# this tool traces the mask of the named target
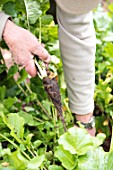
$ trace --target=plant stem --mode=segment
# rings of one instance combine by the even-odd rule
[[[51,117],[45,109],[41,103],[37,98],[36,100],[37,104],[38,104],[47,116],[51,121],[52,118]],[[27,83],[25,82],[26,87],[30,94],[32,94],[33,93],[31,89],[29,87]]]
[[[38,121],[42,123],[44,122],[40,119],[36,117],[33,117],[33,119]]]
[[[19,83],[16,83],[17,85],[24,94],[26,97],[27,95],[27,94],[24,89],[23,89]]]
[[[12,141],[5,136],[0,133],[0,136],[6,140],[14,146],[14,148],[18,149],[18,146]]]
[[[29,32],[30,30],[30,25],[28,15],[28,9],[26,0],[24,0],[24,2],[26,10],[27,22]]]
[[[12,141],[5,136],[0,133],[0,136],[6,140],[13,145],[15,149],[18,149],[18,145],[17,145]],[[23,151],[21,151],[24,156],[29,160],[30,160],[30,157]]]
[[[28,150],[33,157],[35,157],[34,153],[27,147]]]
[[[41,33],[42,35],[41,30],[41,17],[39,17],[39,41],[41,44],[42,39],[41,41]]]
[[[113,150],[113,125],[112,128],[112,134],[110,147],[110,152],[112,152]]]

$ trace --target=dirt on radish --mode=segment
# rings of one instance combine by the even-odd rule
[[[63,116],[62,109],[61,97],[59,89],[57,79],[52,75],[51,77],[51,72],[49,71],[47,71],[47,76],[43,78],[43,83],[45,90],[52,101],[57,111],[58,115],[62,122],[64,129],[65,132],[66,130],[66,124]]]

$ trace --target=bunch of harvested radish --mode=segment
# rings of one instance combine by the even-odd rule
[[[39,77],[42,79],[44,87],[45,90],[53,103],[57,111],[58,115],[58,116],[61,120],[64,128],[64,131],[68,130],[66,129],[66,125],[63,115],[62,110],[62,106],[60,93],[57,81],[54,75],[54,73],[53,73],[48,70],[46,72],[46,67],[44,63],[42,62],[44,61],[40,61],[40,65],[39,62],[37,62],[36,58],[35,60],[35,65],[36,65]]]

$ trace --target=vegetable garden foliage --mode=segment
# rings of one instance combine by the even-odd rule
[[[100,145],[102,144],[105,138],[105,135],[100,133],[96,137],[92,137],[82,128],[77,128],[73,127],[73,118],[68,107],[68,101],[66,89],[60,57],[58,42],[57,27],[54,23],[52,15],[47,15],[46,12],[49,8],[49,0],[0,0],[1,10],[4,10],[7,14],[11,15],[14,22],[18,25],[27,29],[37,36],[38,39],[44,43],[47,50],[53,55],[51,64],[49,66],[52,71],[56,74],[58,74],[63,106],[64,115],[68,129],[67,133],[64,133],[61,121],[58,119],[56,111],[52,104],[47,97],[39,77],[31,78],[28,82],[28,73],[23,69],[19,70],[18,66],[15,64],[8,70],[5,65],[2,55],[0,53],[0,71],[0,170],[79,170],[112,170],[113,164],[113,141],[111,141],[110,152],[105,152]],[[113,43],[112,45],[113,35],[112,31],[113,27],[112,21],[113,15],[113,4],[109,4],[109,13],[105,13],[100,6],[94,14],[94,20],[97,36],[96,69],[96,78],[95,101],[99,110],[95,111],[97,122],[97,130],[100,131],[105,132],[107,137],[110,135],[109,127],[108,124],[112,125],[113,108],[113,96],[112,92],[113,76]],[[18,72],[20,76],[16,82],[14,79],[14,75]],[[7,46],[2,41],[1,45],[3,48]]]

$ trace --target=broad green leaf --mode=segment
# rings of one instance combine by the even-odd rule
[[[44,107],[51,116],[51,111],[52,103],[49,101],[43,100],[42,103]]]
[[[50,165],[48,168],[48,170],[64,170],[63,167],[56,165]]]
[[[103,144],[104,141],[106,137],[106,135],[102,133],[99,133],[99,135],[98,133],[96,137],[92,137],[93,143],[95,148],[96,148],[102,144]]]
[[[8,109],[13,106],[14,103],[18,101],[19,100],[15,97],[13,98],[9,97],[9,98],[3,100],[4,107]]]
[[[112,170],[113,168],[113,151],[106,154],[108,154],[108,159],[107,166],[106,170]]]
[[[6,93],[6,87],[5,86],[1,86],[0,89],[0,98],[1,102],[5,97]]]
[[[43,155],[39,156],[37,156],[29,161],[27,165],[28,170],[37,170],[42,164],[45,158],[45,156]]]
[[[24,120],[25,124],[28,124],[30,126],[35,126],[35,122],[36,123],[34,120],[32,115],[27,113],[23,111],[19,112],[18,111],[18,115],[22,117]]]
[[[15,0],[0,0],[0,5],[2,5],[7,2],[11,1],[15,2]]]
[[[48,25],[53,21],[53,17],[50,15],[45,15],[41,17],[41,22],[42,26],[44,26]]]
[[[0,116],[4,115],[2,114],[4,113],[8,113],[8,111],[4,106],[4,105],[0,103]]]
[[[33,0],[35,1],[29,0],[24,0],[25,7],[26,9],[26,13],[28,21],[30,24],[35,24],[35,23],[42,13],[40,9],[40,3],[37,2],[39,1]]]
[[[41,5],[41,10],[43,13],[43,15],[46,13],[50,6],[49,0],[42,0]]]
[[[102,148],[97,148],[99,149],[89,151],[87,154],[87,156],[82,156],[84,157],[79,158],[78,166],[78,170],[88,170],[86,169],[95,170],[112,170],[113,168],[113,163],[112,159],[113,153],[108,153],[104,152]]]
[[[83,154],[88,153],[86,152],[94,147],[93,144],[92,137],[87,133],[85,129],[78,128],[74,127],[73,127],[69,129],[67,133],[66,133],[61,136],[60,137],[58,141],[60,145],[61,144],[62,145],[64,149],[68,151],[72,154],[85,155]]]
[[[9,158],[10,164],[17,170],[25,170],[26,169],[26,165],[28,161],[27,160],[26,158],[25,160],[25,156],[24,158],[22,154],[21,154],[19,150],[18,150],[14,152],[9,156]]]
[[[65,150],[61,145],[57,147],[57,151],[55,152],[55,156],[58,157],[58,158],[61,162],[63,166],[64,167],[68,170],[73,170],[77,165],[77,156],[76,155],[72,155],[69,151]]]
[[[8,2],[4,4],[3,9],[4,12],[12,17],[17,17],[17,12],[15,8],[15,3],[11,1],[12,2]]]
[[[7,115],[7,117],[3,115],[3,120],[4,122],[8,127],[11,131],[11,135],[17,139],[17,140],[20,139],[22,139],[18,141],[20,142],[23,138],[24,134],[24,119],[21,117],[16,113],[11,113]]]

